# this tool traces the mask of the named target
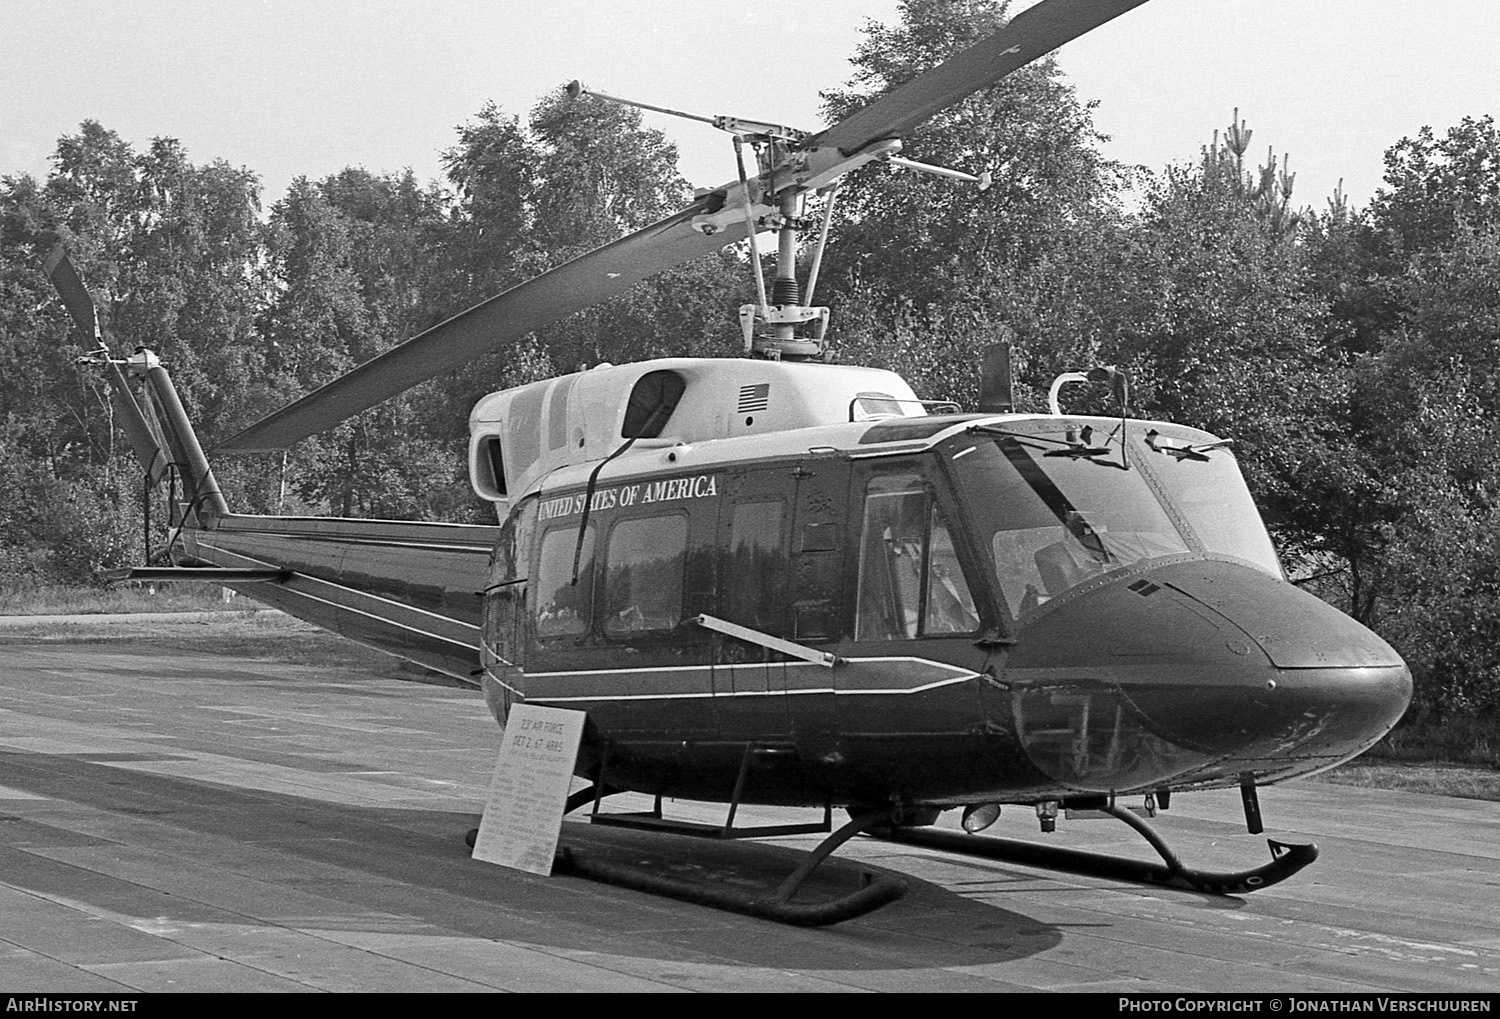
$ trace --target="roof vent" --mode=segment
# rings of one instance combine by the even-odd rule
[[[655,370],[641,376],[632,389],[628,402],[621,434],[625,439],[649,439],[659,437],[686,389],[686,379],[674,370]]]

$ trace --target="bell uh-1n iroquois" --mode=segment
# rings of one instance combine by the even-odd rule
[[[479,686],[500,723],[518,702],[586,712],[572,810],[592,803],[593,820],[672,827],[659,813],[664,796],[727,804],[720,838],[809,829],[831,833],[777,892],[739,895],[571,856],[575,870],[794,922],[827,923],[889,902],[901,889],[885,877],[832,901],[792,899],[810,867],[856,832],[1220,892],[1247,891],[1286,877],[1313,859],[1314,847],[1273,844],[1271,863],[1235,874],[1189,870],[1120,797],[1144,797],[1149,815],[1182,790],[1240,789],[1250,831],[1260,831],[1257,787],[1328,768],[1368,748],[1398,720],[1412,691],[1408,670],[1386,642],[1287,581],[1226,441],[1187,426],[1129,418],[1125,377],[1109,368],[1059,379],[1049,415],[1012,413],[1003,370],[989,372],[980,410],[924,406],[896,373],[825,362],[826,309],[810,306],[828,215],[804,286],[794,264],[805,201],[871,159],[967,177],[900,158],[901,139],[928,117],[1145,0],[1044,0],[980,43],[816,134],[729,117],[711,118],[755,154],[750,170],[674,215],[484,302],[389,351],[227,441],[220,452],[278,450],[657,272],[763,230],[779,231],[779,260],[769,290],[757,271],[757,302],[743,307],[744,359],[670,359],[598,368],[489,395],[472,410],[469,462],[474,490],[496,507],[496,526],[233,514],[228,508],[166,375],[149,350],[115,361],[100,341],[95,359],[111,381],[119,416],[151,479],[176,474],[174,566],[133,570],[133,576],[213,580],[353,639]],[[962,808],[969,833],[992,822],[1003,804],[1023,804],[1050,831],[1060,807],[1101,808],[1141,830],[1165,860],[1151,865],[927,828],[943,809]],[[1058,390],[1071,379],[1111,385],[1119,417],[1066,415]],[[735,827],[740,804],[823,808],[818,826]],[[78,324],[98,339],[92,302],[60,250],[47,264]],[[599,802],[622,790],[656,795],[651,816],[604,813]],[[835,807],[853,818],[834,831]]]

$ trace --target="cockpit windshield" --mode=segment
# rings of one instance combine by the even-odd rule
[[[1174,429],[1170,435],[1143,425],[1125,432],[1119,427],[1068,427],[1054,420],[979,427],[951,445],[947,451],[966,504],[992,559],[1000,587],[1012,616],[1021,617],[1067,590],[1090,579],[1150,559],[1197,551],[1231,555],[1280,576],[1276,556],[1230,452],[1190,429]]]

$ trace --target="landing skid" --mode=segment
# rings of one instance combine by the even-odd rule
[[[555,869],[561,872],[796,926],[824,926],[861,916],[904,896],[905,885],[888,877],[864,871],[861,888],[845,895],[813,902],[793,901],[797,893],[820,864],[841,845],[859,833],[891,822],[888,810],[860,815],[827,836],[776,889],[744,890],[725,883],[707,883],[678,878],[651,869],[599,858],[565,847],[560,850]],[[717,829],[710,832],[675,828],[676,833],[717,837]],[[609,823],[622,826],[617,818]]]
[[[851,893],[813,901],[793,901],[797,894],[823,861],[853,836],[892,823],[892,814],[888,809],[863,813],[832,831],[831,810],[826,810],[822,825],[793,825],[740,828],[733,825],[740,786],[724,826],[714,826],[662,818],[660,796],[653,811],[645,814],[605,814],[599,812],[599,801],[620,790],[592,785],[571,794],[566,801],[565,814],[593,802],[592,824],[719,839],[733,839],[830,832],[776,888],[748,889],[725,882],[697,881],[673,876],[656,869],[624,863],[566,846],[559,847],[553,871],[797,926],[825,926],[861,916],[903,897],[907,887],[895,879],[863,870],[860,887]],[[465,840],[471,848],[476,844],[478,829],[471,830]]]
[[[1046,868],[1220,895],[1239,895],[1265,888],[1293,875],[1318,858],[1316,845],[1287,844],[1268,839],[1272,860],[1263,866],[1236,872],[1208,872],[1186,867],[1156,831],[1134,813],[1111,803],[1102,809],[1139,832],[1163,858],[1162,864],[1033,843],[924,828],[881,827],[871,832],[873,837],[965,855],[1022,863]]]

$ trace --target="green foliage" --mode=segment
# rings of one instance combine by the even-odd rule
[[[1040,410],[1052,375],[1093,357],[1109,332],[1109,284],[1095,274],[1107,270],[1122,217],[1114,202],[1125,174],[1099,154],[1089,105],[1082,103],[1051,61],[1043,59],[940,114],[904,141],[904,154],[922,161],[993,176],[988,190],[885,165],[867,167],[842,183],[818,300],[834,305],[833,344],[840,360],[896,368],[927,398],[975,403],[981,350],[1004,333],[1014,340],[1020,405]],[[900,5],[901,22],[891,26],[871,24],[853,59],[855,73],[847,88],[823,93],[828,117],[840,117],[981,39],[1004,21],[1007,5],[989,0],[911,0]]]
[[[1500,408],[1500,384],[1496,383],[1500,338],[1500,237],[1493,229],[1459,231],[1447,248],[1413,257],[1404,276],[1391,284],[1401,304],[1410,309],[1372,367],[1366,402],[1365,440],[1383,468],[1381,495],[1391,508],[1383,536],[1386,597],[1380,623],[1423,678],[1419,704],[1436,713],[1500,707],[1500,534],[1500,443],[1494,431]]]
[[[1467,117],[1439,140],[1431,128],[1425,125],[1415,138],[1403,138],[1385,154],[1385,182],[1388,186],[1373,199],[1371,212],[1382,225],[1386,243],[1398,254],[1445,246],[1463,226],[1476,227],[1493,222],[1500,213],[1500,132],[1490,115],[1478,119]]]
[[[97,583],[103,571],[129,564],[141,555],[139,492],[125,480],[131,476],[122,462],[106,463],[97,473],[66,477],[55,463],[27,458],[9,440],[17,429],[0,426],[0,588],[13,589],[49,584],[86,585]]]
[[[690,190],[676,169],[677,151],[659,131],[643,129],[640,111],[586,95],[575,100],[559,90],[544,98],[532,111],[530,123],[538,154],[532,228],[536,245],[558,263],[642,227],[687,203]]]
[[[1354,608],[1402,652],[1417,679],[1416,711],[1436,719],[1500,713],[1500,546],[1497,542],[1500,452],[1494,435],[1500,397],[1495,371],[1500,367],[1500,220],[1500,136],[1486,119],[1467,119],[1440,140],[1427,128],[1415,139],[1404,139],[1387,152],[1387,184],[1364,214],[1350,214],[1337,203],[1313,225],[1310,246],[1319,288],[1330,297],[1332,340],[1360,353],[1344,421],[1343,498],[1328,498],[1326,491],[1308,491],[1307,512],[1321,510],[1339,526]]]
[[[1075,225],[1107,210],[1119,184],[1120,170],[1100,157],[1089,106],[1080,103],[1051,60],[1038,61],[933,118],[903,142],[904,156],[994,178],[987,191],[885,164],[871,166],[843,182],[824,274],[841,305],[878,305],[892,313],[907,304],[921,317],[932,307],[944,323],[973,317],[950,306],[995,304],[992,292],[1069,241]],[[1007,4],[986,0],[907,0],[900,5],[901,23],[890,27],[871,23],[852,60],[856,73],[846,89],[823,92],[825,114],[834,121],[978,41],[1003,23]]]
[[[261,332],[270,345],[269,363],[290,393],[306,393],[433,324],[444,316],[429,294],[444,289],[438,272],[455,235],[442,194],[434,187],[421,189],[410,172],[382,176],[351,167],[316,184],[299,178],[270,216],[263,273],[270,298],[261,317]],[[288,486],[307,508],[347,516],[451,519],[468,502],[468,485],[458,474],[455,442],[446,428],[431,430],[422,410],[430,388],[402,395],[299,447],[288,468]]]
[[[1293,576],[1380,630],[1412,663],[1423,719],[1495,719],[1500,702],[1500,133],[1489,116],[1398,141],[1386,155],[1386,186],[1364,210],[1334,194],[1323,213],[1295,206],[1287,157],[1250,158],[1251,131],[1238,115],[1196,159],[1151,175],[1104,160],[1090,110],[1047,59],[945,111],[904,141],[906,156],[994,177],[988,192],[876,163],[844,182],[816,299],[835,306],[833,341],[839,358],[901,370],[923,396],[974,403],[982,348],[1002,336],[1014,341],[1020,406],[1039,411],[1056,373],[1110,362],[1130,372],[1132,415],[1177,420],[1230,437]],[[116,434],[102,381],[74,363],[82,348],[38,266],[60,237],[99,301],[103,323],[117,348],[145,344],[161,354],[208,444],[475,303],[679,208],[689,199],[671,144],[629,108],[552,93],[522,119],[489,103],[457,131],[441,183],[350,167],[319,181],[301,177],[263,217],[256,174],[218,161],[196,166],[175,140],[157,138],[141,153],[94,121],[59,141],[48,179],[4,178],[0,193],[0,587],[86,582],[143,556],[141,481]],[[605,361],[739,352],[735,310],[749,292],[745,254],[728,250],[681,267],[367,412],[275,461],[235,460],[215,465],[236,508],[402,518],[483,519],[461,470],[468,410],[483,393]],[[1002,0],[902,0],[895,24],[868,26],[846,87],[823,94],[834,120],[989,34],[1008,14]],[[1115,414],[1105,394],[1070,390],[1069,408]],[[1144,198],[1129,206],[1119,196],[1133,172]],[[165,538],[157,505],[151,542],[160,551]]]
[[[7,179],[0,193],[0,370],[6,370],[3,415],[16,478],[13,547],[6,576],[43,578],[63,569],[54,553],[78,526],[99,527],[55,507],[113,499],[117,439],[103,382],[74,364],[81,343],[39,269],[42,257],[61,238],[95,296],[104,329],[118,347],[149,346],[161,355],[206,446],[470,305],[578,253],[671,212],[688,199],[672,147],[633,112],[590,101],[570,105],[557,94],[538,104],[527,129],[491,104],[463,128],[445,160],[451,189],[351,167],[318,182],[300,177],[262,222],[255,174],[220,162],[197,167],[172,139],[155,139],[143,154],[94,121],[60,141],[48,181]],[[393,400],[297,448],[286,461],[231,460],[218,465],[221,483],[238,509],[470,520],[480,511],[462,471],[468,409],[484,393],[601,360],[721,350],[734,325],[726,294],[740,265],[728,254],[683,267],[616,300]],[[76,540],[81,556],[113,562],[132,553]],[[691,287],[694,298],[677,300],[678,287]]]
[[[1466,777],[1472,785],[1479,785],[1484,793],[1477,798],[1500,799],[1496,792],[1494,772],[1500,771],[1500,715],[1492,710],[1465,715],[1455,711],[1440,714],[1419,710],[1409,713],[1388,736],[1368,752],[1367,757],[1404,762],[1439,762],[1490,769],[1488,782],[1479,783],[1485,773],[1475,773]],[[1466,793],[1451,780],[1457,776],[1431,775],[1442,784],[1425,790],[1440,795],[1476,795],[1478,791]],[[1402,768],[1408,775],[1412,769]]]

